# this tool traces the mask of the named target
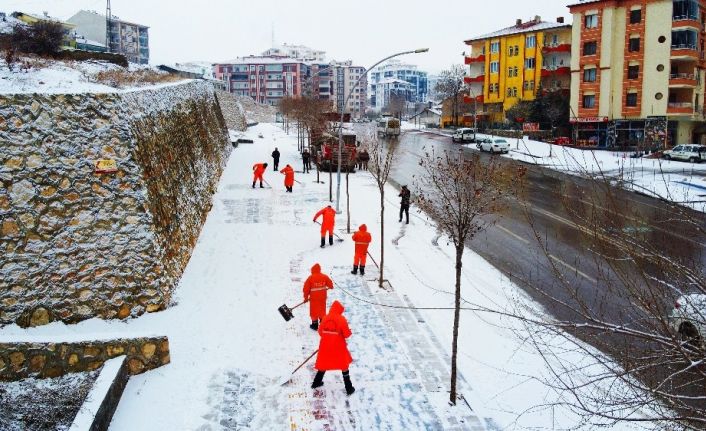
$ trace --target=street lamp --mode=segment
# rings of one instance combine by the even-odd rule
[[[338,135],[338,153],[337,176],[336,207],[336,213],[340,214],[340,198],[341,176],[342,150],[343,146],[342,129],[344,117],[344,113],[347,106],[348,102],[354,91],[359,85],[363,78],[365,78],[369,72],[380,64],[392,58],[408,54],[424,53],[429,51],[428,47],[419,49],[400,52],[386,57],[376,63],[366,70],[355,82],[355,83],[348,93],[341,108]]]

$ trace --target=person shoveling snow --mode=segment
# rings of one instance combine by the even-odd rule
[[[311,274],[304,283],[303,290],[303,294],[304,302],[310,302],[310,316],[312,321],[310,328],[314,330],[318,330],[319,320],[326,316],[327,289],[333,289],[333,282],[326,274],[322,274],[320,265],[316,262],[311,269]]]
[[[316,362],[314,367],[317,371],[311,386],[313,390],[323,385],[323,378],[326,371],[333,370],[341,370],[347,395],[353,394],[356,391],[351,382],[349,372],[349,367],[353,360],[347,347],[346,339],[352,335],[346,319],[342,314],[345,310],[342,304],[338,301],[334,301],[328,314],[324,317],[318,330],[321,337]]]

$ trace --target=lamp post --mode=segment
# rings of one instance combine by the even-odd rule
[[[408,54],[429,52],[429,48],[422,48],[420,49],[405,51],[390,55],[377,62],[365,71],[355,82],[355,83],[348,93],[341,108],[340,118],[338,130],[338,152],[337,175],[336,207],[336,213],[340,214],[340,198],[341,176],[342,151],[343,145],[342,130],[344,115],[349,99],[354,91],[359,85],[363,78],[365,78],[369,72],[380,64],[392,58]]]

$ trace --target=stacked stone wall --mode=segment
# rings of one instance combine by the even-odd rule
[[[52,378],[75,372],[91,371],[100,368],[108,359],[125,355],[130,376],[162,366],[170,362],[169,342],[166,336],[128,339],[119,339],[106,341],[66,342],[48,342],[44,343],[34,342],[0,343],[0,381],[14,381],[30,377],[45,378]]]
[[[144,90],[111,94],[54,95],[42,94],[0,95],[0,316],[0,324],[15,322],[22,326],[41,325],[53,320],[73,322],[96,316],[107,318],[124,318],[162,309],[169,304],[171,294],[187,262],[211,204],[211,198],[231,150],[223,118],[213,89],[207,82],[192,82]],[[95,162],[101,159],[111,159],[117,163],[117,173],[96,173]]]

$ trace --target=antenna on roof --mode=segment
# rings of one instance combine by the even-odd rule
[[[275,46],[275,37],[274,22],[272,22],[271,25],[271,30],[272,48],[276,47]]]
[[[107,0],[106,11],[106,38],[105,43],[107,52],[110,52],[109,36],[110,34],[110,22],[112,13],[110,0]]]

